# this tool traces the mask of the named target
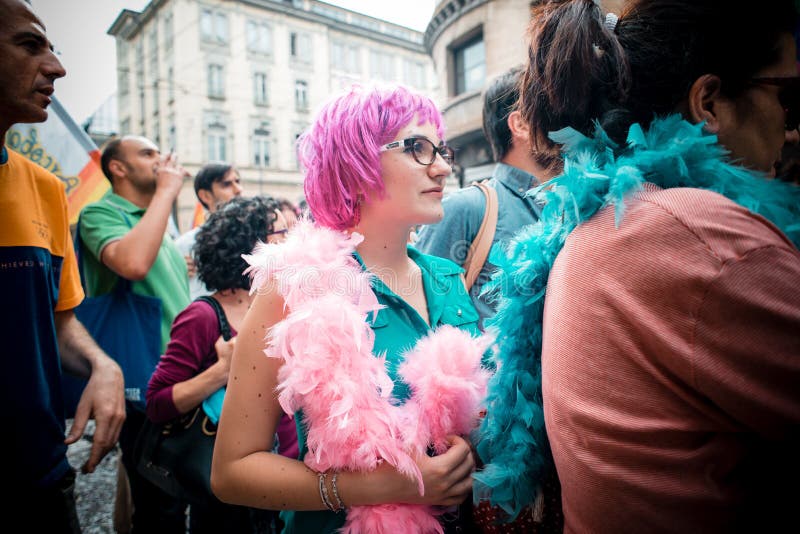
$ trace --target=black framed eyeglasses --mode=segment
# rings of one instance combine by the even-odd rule
[[[437,147],[430,139],[420,136],[416,136],[389,143],[380,147],[380,152],[384,152],[392,149],[401,148],[406,152],[410,152],[417,163],[421,165],[428,166],[433,165],[437,153],[441,156],[448,165],[452,167],[454,163],[455,157],[454,149],[442,142]]]
[[[800,76],[792,77],[759,77],[750,79],[750,83],[758,85],[770,85],[779,87],[778,98],[785,112],[785,129],[788,131],[797,130],[800,125]]]

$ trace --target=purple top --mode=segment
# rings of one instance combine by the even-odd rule
[[[170,339],[166,350],[150,379],[146,395],[146,413],[151,420],[158,423],[167,422],[182,415],[175,406],[172,391],[175,384],[188,380],[206,370],[219,359],[214,346],[221,334],[215,311],[208,303],[201,301],[194,301],[176,316],[172,326]],[[298,454],[296,431],[293,418],[284,414],[277,429],[280,454],[295,458]],[[231,325],[231,333],[235,337],[238,333]]]

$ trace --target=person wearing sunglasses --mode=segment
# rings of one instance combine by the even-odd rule
[[[323,105],[310,127],[299,139],[299,151],[305,172],[305,196],[316,226],[363,236],[351,258],[372,275],[371,288],[382,308],[368,325],[374,337],[373,354],[385,356],[385,368],[394,385],[392,396],[402,404],[410,395],[409,385],[397,379],[397,371],[406,351],[424,336],[447,324],[477,335],[478,316],[461,279],[462,269],[450,261],[423,254],[407,244],[408,233],[416,225],[436,222],[443,217],[442,202],[444,184],[453,163],[453,150],[445,143],[441,114],[430,99],[402,86],[376,87],[354,87]],[[424,497],[418,494],[416,482],[382,461],[374,471],[328,473],[327,479],[301,462],[308,451],[306,426],[297,427],[302,442],[299,462],[260,452],[270,447],[280,408],[275,390],[283,359],[264,357],[265,340],[288,313],[277,284],[268,281],[260,289],[244,321],[234,352],[229,385],[220,424],[212,473],[212,488],[226,502],[290,511],[284,514],[287,533],[336,533],[344,524],[348,514],[343,506],[397,503],[454,506],[469,498],[474,460],[469,443],[459,436],[451,436],[449,449],[439,456],[416,458],[424,483]],[[353,336],[351,329],[343,329],[341,336]]]
[[[605,16],[592,0],[545,2],[534,8],[530,29],[528,62],[521,86],[520,110],[534,134],[533,146],[562,146],[565,170],[536,193],[545,206],[540,221],[516,236],[493,279],[503,294],[493,327],[501,330],[497,373],[490,386],[487,413],[476,448],[487,469],[476,473],[476,491],[515,513],[538,498],[543,477],[554,464],[561,484],[565,532],[778,532],[797,522],[800,425],[800,188],[774,178],[784,143],[798,143],[796,46],[792,34],[798,18],[794,1],[777,0],[761,7],[743,0],[628,0],[620,16]]]

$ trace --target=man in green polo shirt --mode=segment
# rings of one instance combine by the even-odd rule
[[[186,262],[166,231],[173,204],[188,173],[176,163],[174,153],[162,158],[157,146],[145,137],[127,136],[111,141],[104,149],[101,159],[101,168],[113,187],[101,200],[87,206],[81,213],[80,232],[86,290],[90,297],[111,292],[120,277],[131,281],[133,293],[159,298],[162,304],[160,347],[163,353],[167,343],[173,318],[190,303]],[[133,524],[134,532],[180,532],[183,524],[181,506],[139,475],[133,462],[133,447],[145,418],[144,412],[129,403],[126,422],[120,436],[122,457],[130,482],[134,509]]]

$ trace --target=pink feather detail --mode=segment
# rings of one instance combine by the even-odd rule
[[[369,472],[385,461],[418,484],[419,495],[424,495],[422,476],[414,457],[425,453],[431,443],[439,454],[447,449],[446,435],[468,433],[475,424],[489,374],[480,367],[481,358],[492,341],[487,335],[477,339],[453,327],[443,326],[422,340],[407,354],[399,372],[411,388],[412,395],[404,405],[397,406],[390,397],[394,385],[386,370],[385,357],[373,355],[374,335],[367,321],[368,314],[382,308],[370,286],[372,275],[362,270],[352,254],[363,236],[317,227],[303,219],[290,232],[282,244],[259,244],[250,255],[245,255],[254,291],[273,280],[287,307],[287,316],[269,330],[265,353],[285,360],[278,377],[279,403],[288,414],[303,409],[309,451],[304,462],[315,471],[339,470]],[[435,516],[441,513],[437,508],[420,505],[351,506],[343,532],[350,533],[442,533],[442,528]]]
[[[379,305],[370,285],[371,274],[362,270],[352,253],[364,237],[357,233],[347,234],[343,232],[314,226],[309,220],[302,219],[290,231],[285,242],[278,244],[258,243],[252,254],[243,256],[250,266],[244,273],[252,276],[251,294],[273,278],[278,282],[280,293],[289,309],[293,309],[302,302],[318,298],[331,292],[366,309],[380,309]]]
[[[366,471],[376,469],[378,460],[383,459],[408,476],[417,480],[422,493],[421,475],[415,462],[403,448],[400,412],[389,401],[393,383],[386,372],[384,359],[372,355],[373,334],[365,320],[365,315],[357,310],[356,306],[332,294],[302,305],[273,329],[270,345],[274,353],[284,355],[286,362],[279,374],[279,400],[287,413],[302,407],[308,430],[309,453],[305,462],[317,471],[333,470]]]
[[[435,516],[442,513],[431,506],[403,504],[404,505],[386,504],[382,505],[351,507],[348,511],[346,523],[340,531],[343,534],[405,534],[409,533],[430,534],[443,534],[443,528]]]
[[[482,367],[482,358],[493,342],[492,338],[488,333],[476,339],[467,332],[449,325],[443,325],[433,333],[418,341],[415,347],[407,353],[397,372],[411,388],[412,395],[404,415],[406,419],[405,429],[408,449],[424,452],[431,444],[438,455],[448,449],[447,435],[467,435],[476,427],[486,394],[486,389],[490,373]]]

